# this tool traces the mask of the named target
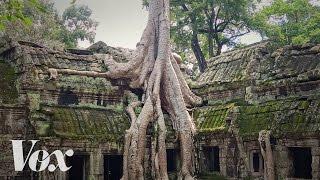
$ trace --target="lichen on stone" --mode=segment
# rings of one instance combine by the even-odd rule
[[[58,137],[70,139],[86,139],[99,140],[117,141],[121,141],[125,132],[129,125],[128,117],[122,112],[122,113],[111,110],[104,109],[100,109],[85,107],[73,107],[51,106],[43,107],[43,109],[52,113],[51,122],[52,120],[52,127],[53,135]]]
[[[207,133],[214,132],[220,132],[226,130],[227,126],[227,125],[226,121],[229,114],[230,110],[232,110],[234,106],[233,102],[232,104],[216,106],[210,107],[198,108],[193,111],[193,116],[196,122],[197,127],[199,132],[209,132]]]
[[[240,111],[239,117],[238,117],[236,122],[238,123],[241,136],[257,136],[261,130],[271,130],[274,136],[279,136],[279,137],[291,134],[301,135],[305,133],[315,133],[320,132],[320,116],[319,112],[320,108],[320,100],[302,100],[297,99],[293,100],[285,100],[271,101],[260,105],[244,106],[239,107]]]
[[[0,103],[7,104],[17,103],[18,99],[18,91],[16,87],[17,75],[14,68],[10,66],[11,65],[7,63],[0,59]]]

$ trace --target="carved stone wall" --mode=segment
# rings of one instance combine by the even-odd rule
[[[195,138],[196,156],[197,161],[195,165],[198,175],[205,175],[209,178],[218,177],[207,171],[204,161],[208,158],[203,148],[212,147],[219,147],[219,155],[220,175],[233,179],[245,178],[247,176],[245,164],[241,152],[243,150],[250,166],[248,171],[252,171],[252,153],[259,153],[258,134],[260,130],[270,130],[272,134],[272,146],[274,153],[276,168],[276,174],[278,178],[292,178],[293,164],[290,154],[290,148],[310,148],[312,159],[312,178],[317,179],[320,175],[319,167],[320,161],[319,149],[320,125],[320,46],[308,44],[303,46],[288,46],[275,51],[270,48],[267,41],[254,45],[224,53],[222,55],[209,60],[206,72],[199,76],[197,81],[190,84],[194,92],[204,98],[204,104],[200,107],[196,107],[190,112],[194,119],[198,129],[198,133]],[[107,54],[122,62],[132,51],[125,49],[112,48],[100,43],[86,51],[80,50],[56,51],[27,42],[13,42],[9,40],[2,40],[0,44],[0,144],[1,150],[0,177],[12,178],[16,176],[61,180],[67,179],[68,174],[59,172],[52,173],[46,172],[39,174],[27,171],[22,173],[14,173],[11,145],[9,139],[40,139],[41,142],[37,148],[47,149],[48,151],[73,149],[76,153],[87,157],[87,173],[88,177],[101,180],[105,176],[103,159],[107,155],[122,155],[123,136],[130,123],[124,109],[128,101],[127,95],[133,90],[128,87],[125,79],[112,81],[107,79],[72,75],[59,75],[56,80],[50,79],[49,68],[104,72],[107,68],[103,62],[103,57]],[[168,149],[179,151],[171,123],[168,121],[168,138],[167,145]],[[263,178],[263,172],[250,174],[255,178]]]

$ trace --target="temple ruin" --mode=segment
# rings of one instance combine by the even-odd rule
[[[116,61],[126,62],[124,53],[130,53],[130,50],[108,47],[102,43],[94,45],[87,50],[70,49],[63,51],[54,50],[28,42],[16,42],[4,38],[0,44],[0,179],[79,180],[119,180],[122,175],[122,160],[125,130],[129,128],[130,123],[125,108],[132,97],[141,98],[141,92],[128,86],[126,79],[109,80],[101,77],[90,77],[64,74],[53,79],[49,69],[70,69],[80,71],[89,71],[104,72],[109,69],[103,63],[104,54],[112,55]],[[264,178],[267,170],[261,149],[268,149],[259,143],[259,133],[265,130],[270,132],[270,141],[276,179],[320,179],[320,45],[308,44],[301,46],[288,46],[274,50],[267,41],[226,52],[219,56],[208,60],[208,67],[206,71],[189,84],[193,91],[205,100],[201,106],[189,110],[195,121],[198,133],[195,137],[194,142],[196,148],[194,168],[198,179],[212,179],[216,177],[230,179],[244,179],[250,177],[254,179]],[[11,139],[40,139],[37,149],[45,149],[49,151],[72,149],[76,152],[74,156],[66,158],[66,162],[74,168],[64,173],[60,171],[35,173],[26,168],[23,172],[14,172]],[[180,161],[180,152],[177,139],[170,121],[166,121],[168,130],[167,147],[168,171],[170,178],[174,179],[179,171]],[[147,149],[151,146],[151,142],[147,142]],[[151,168],[146,162],[145,168]]]

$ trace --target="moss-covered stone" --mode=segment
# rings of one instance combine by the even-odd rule
[[[37,127],[35,127],[37,135],[40,136],[49,136],[50,134],[51,123],[46,121],[36,121],[35,126]]]
[[[262,130],[271,130],[274,136],[280,136],[292,134],[302,135],[304,133],[315,133],[320,132],[320,100],[299,100],[289,100],[273,101],[258,105],[248,106],[243,106],[239,107],[240,113],[236,121],[239,127],[240,135],[245,136],[258,136],[258,133]]]
[[[18,99],[18,92],[16,86],[17,75],[15,72],[14,68],[12,67],[7,63],[6,63],[0,59],[0,102],[1,103],[5,104],[16,103]]]
[[[193,118],[195,119],[197,127],[200,133],[201,132],[213,132],[226,130],[227,126],[226,122],[226,118],[228,117],[230,110],[232,110],[234,106],[233,102],[232,104],[227,105],[210,107],[199,108],[197,109],[193,112]]]
[[[209,174],[205,174],[198,176],[200,177],[196,179],[203,180],[227,180],[227,178],[223,176],[219,175],[221,174],[213,173],[207,173]]]
[[[71,139],[90,139],[94,141],[98,141],[100,139],[111,141],[113,142],[121,140],[125,132],[125,130],[129,128],[129,121],[126,115],[122,113],[111,110],[83,107],[66,107],[55,106],[51,107],[44,107],[45,111],[52,113],[52,130],[54,135],[60,137]]]
[[[36,111],[40,109],[40,102],[41,104],[40,94],[34,93],[33,93],[29,92],[31,93],[27,93],[29,103],[29,107],[31,111]]]
[[[59,77],[59,80],[54,87],[58,89],[72,87],[70,88],[74,89],[79,92],[83,92],[107,94],[113,90],[116,90],[117,87],[113,87],[109,81],[104,78],[98,78],[79,76],[73,75],[67,76],[63,76]]]

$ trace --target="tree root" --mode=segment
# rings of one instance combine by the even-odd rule
[[[275,180],[274,160],[270,140],[271,132],[269,131],[264,130],[259,132],[259,140],[261,151],[261,153],[264,159],[264,179],[267,180]]]
[[[164,180],[168,180],[166,152],[166,129],[164,117],[164,112],[168,113],[174,127],[174,130],[178,132],[180,139],[182,162],[181,172],[179,174],[179,179],[192,180],[194,171],[193,164],[193,137],[196,132],[196,128],[192,118],[191,118],[186,107],[202,103],[201,99],[192,93],[185,80],[178,64],[181,63],[181,58],[170,51],[170,35],[169,6],[170,0],[151,0],[149,6],[149,18],[147,26],[135,51],[127,63],[121,63],[115,62],[111,56],[105,57],[105,63],[108,67],[108,71],[103,73],[91,71],[77,71],[68,69],[50,70],[49,71],[53,79],[59,74],[79,75],[112,79],[116,79],[125,78],[130,80],[130,87],[143,89],[144,92],[142,102],[133,102],[128,106],[127,111],[131,120],[131,124],[130,129],[126,131],[124,149],[124,163],[122,180],[143,180],[148,173],[144,171],[144,167],[146,159],[146,153],[147,131],[151,124],[154,130],[152,138],[152,143],[149,157],[152,171],[150,173],[154,179]],[[142,111],[137,117],[133,109],[142,105]]]

